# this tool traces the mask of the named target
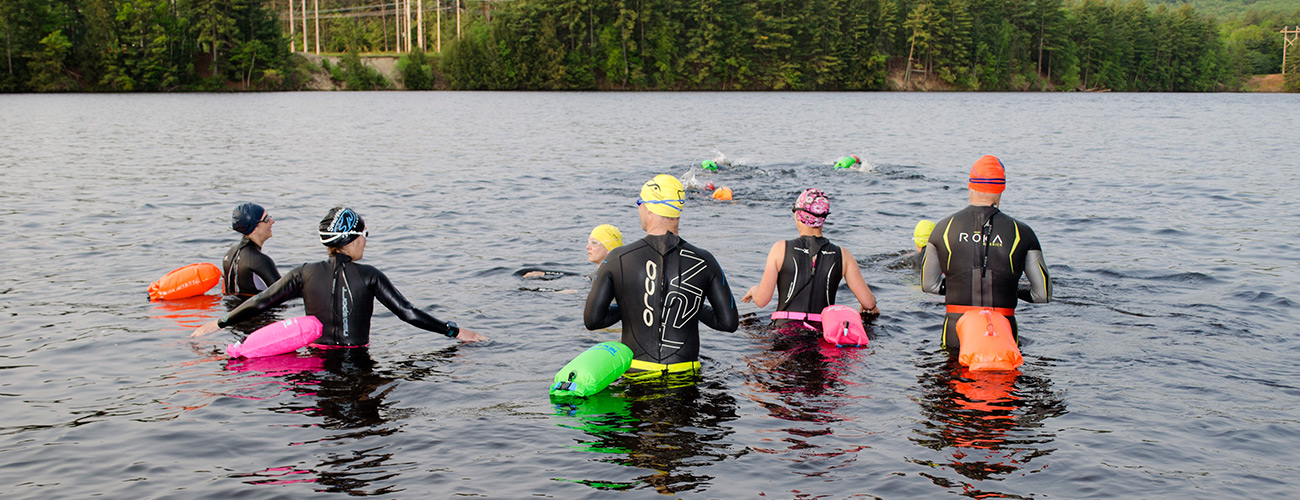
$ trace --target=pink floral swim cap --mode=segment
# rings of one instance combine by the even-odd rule
[[[797,199],[792,210],[796,215],[798,221],[810,227],[822,227],[826,218],[830,213],[828,197],[825,193],[818,189],[813,188],[809,188],[802,193]]]

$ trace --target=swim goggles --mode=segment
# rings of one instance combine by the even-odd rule
[[[638,197],[636,204],[638,207],[644,204],[662,204],[681,212],[683,208],[673,205],[673,203],[679,203],[684,204],[686,200],[684,199],[653,200],[645,200]]]

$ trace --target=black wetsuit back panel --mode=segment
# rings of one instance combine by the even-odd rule
[[[825,237],[802,236],[802,237],[785,241],[785,256],[777,278],[778,310],[783,311],[819,314],[826,307],[835,303],[835,296],[843,276],[842,264],[843,260],[839,247],[831,243]]]
[[[699,360],[699,321],[716,330],[731,332],[738,328],[738,316],[733,297],[720,267],[712,254],[686,242],[671,232],[664,235],[650,236],[611,251],[595,274],[584,312],[584,320],[588,329],[604,328],[621,321],[623,326],[622,342],[631,348],[637,360],[668,364]]]

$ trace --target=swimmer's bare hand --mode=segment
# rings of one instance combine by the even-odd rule
[[[201,337],[215,332],[221,329],[216,319],[212,321],[204,324],[194,330],[190,337]]]
[[[471,330],[462,328],[456,338],[461,341],[468,342],[476,342],[489,340],[488,338]]]
[[[756,286],[750,288],[741,299],[741,302],[745,303],[749,303],[753,301],[754,292],[757,287]]]
[[[524,279],[532,279],[544,277],[546,273],[543,271],[531,271],[526,273],[521,277]]]

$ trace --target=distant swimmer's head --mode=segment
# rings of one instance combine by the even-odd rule
[[[650,212],[663,217],[672,218],[679,218],[684,207],[685,195],[683,184],[674,176],[661,173],[643,185],[637,202],[637,206],[645,206]]]
[[[324,245],[331,248],[340,248],[367,234],[364,220],[352,209],[340,206],[332,208],[320,222],[319,229],[320,242]]]
[[[968,187],[971,191],[994,194],[1001,194],[1005,189],[1005,170],[1003,165],[997,157],[990,155],[985,155],[975,162],[971,169]]]
[[[613,225],[603,224],[593,229],[589,237],[586,247],[590,262],[595,263],[599,263],[604,260],[608,252],[623,245],[623,238],[621,232]]]
[[[258,225],[263,222],[269,222],[263,218],[266,214],[264,208],[259,205],[252,203],[244,203],[235,207],[232,213],[232,221],[231,225],[232,229],[247,236],[257,229]]]
[[[829,197],[819,189],[809,188],[800,195],[795,202],[792,211],[799,222],[810,227],[818,228],[823,226],[826,218],[830,213]]]
[[[936,225],[933,221],[927,220],[921,220],[916,225],[914,229],[913,237],[915,245],[919,250],[925,247],[932,232]]]

